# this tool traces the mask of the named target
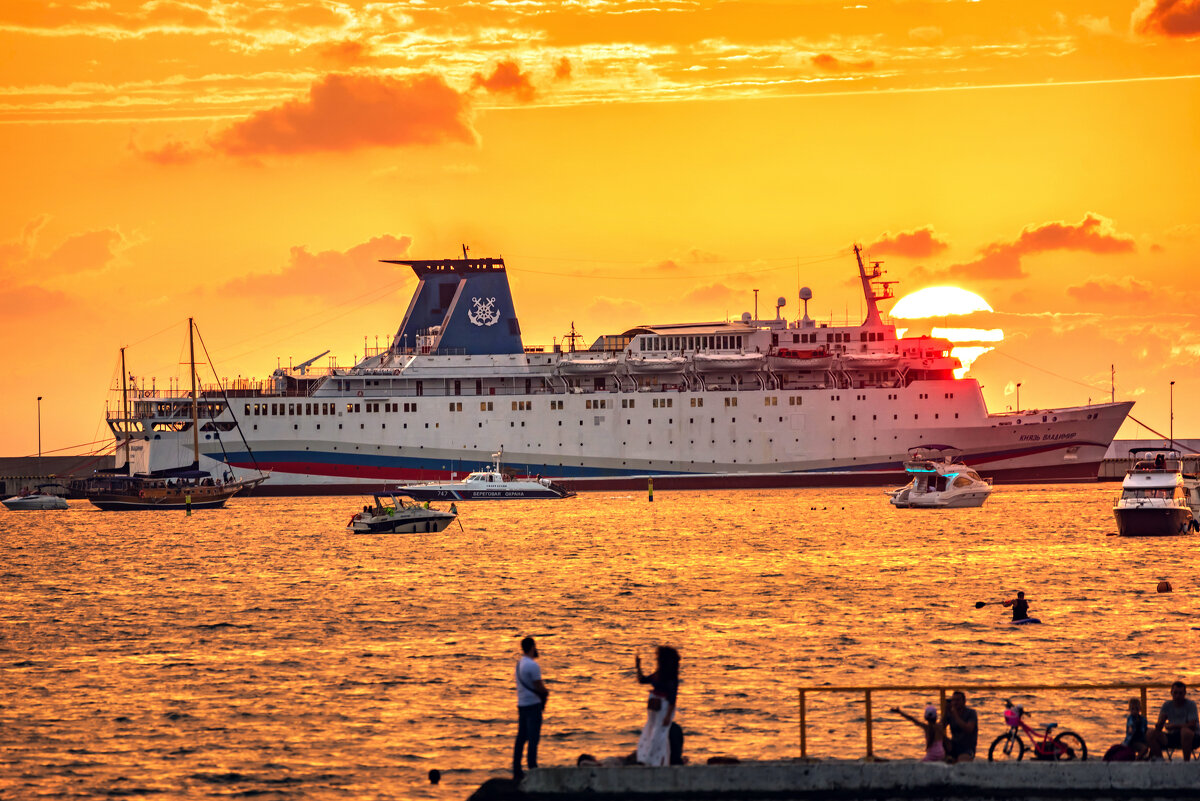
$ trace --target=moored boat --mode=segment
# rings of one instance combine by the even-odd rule
[[[100,509],[108,511],[149,510],[182,510],[222,508],[231,497],[244,490],[251,489],[267,480],[269,473],[256,469],[257,475],[239,478],[233,469],[201,454],[199,445],[200,423],[196,386],[193,319],[189,318],[189,344],[192,390],[188,404],[192,417],[190,425],[180,428],[191,432],[193,461],[191,465],[170,467],[163,469],[134,471],[134,451],[150,456],[146,445],[150,438],[135,440],[129,433],[132,429],[128,405],[128,390],[125,383],[124,347],[121,350],[122,400],[124,418],[118,427],[125,430],[120,443],[124,464],[109,471],[101,471],[72,482],[72,488]],[[219,429],[210,421],[204,425],[215,434]],[[202,469],[202,457],[205,464],[213,464],[213,469]]]
[[[890,503],[897,508],[970,508],[982,506],[992,491],[991,483],[978,475],[977,471],[955,460],[960,453],[957,449],[935,446],[911,449],[909,460],[905,462],[906,473],[912,478],[908,485],[891,492]]]
[[[1177,451],[1166,449],[1138,449],[1131,450],[1133,463],[1122,483],[1122,493],[1113,509],[1120,536],[1170,536],[1188,534],[1200,529],[1200,523],[1197,519],[1200,509],[1192,506],[1200,496],[1200,478],[1182,473],[1182,461]]]

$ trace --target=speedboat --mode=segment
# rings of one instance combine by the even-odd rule
[[[1123,481],[1122,493],[1113,510],[1120,536],[1165,536],[1187,534],[1200,529],[1200,478],[1182,473],[1182,460],[1178,451],[1163,449],[1132,449],[1133,464]]]
[[[553,499],[571,497],[576,493],[542,476],[517,478],[503,471],[501,463],[503,452],[493,453],[493,463],[483,470],[472,472],[464,479],[458,482],[417,484],[404,486],[398,491],[417,500],[458,500],[535,499]]]
[[[911,450],[904,466],[907,474],[912,477],[909,484],[890,493],[890,503],[898,508],[966,508],[982,506],[992,491],[991,481],[981,478],[976,471],[962,463],[955,461],[960,452],[951,448],[926,447]]]
[[[45,491],[52,487],[60,487],[60,485],[45,484],[37,486],[33,492],[24,491],[1,502],[11,511],[30,510],[64,510],[69,508],[65,499],[61,496]]]
[[[382,493],[374,495],[374,506],[365,506],[362,512],[357,513],[351,518],[348,526],[354,533],[365,534],[394,533],[434,533],[444,531],[457,517],[457,510],[452,503],[449,511],[443,511],[431,507],[404,500],[398,493]]]

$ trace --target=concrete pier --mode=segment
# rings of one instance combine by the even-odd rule
[[[693,801],[697,799],[737,799],[741,801],[803,799],[809,801],[863,799],[959,799],[977,801],[1039,801],[1043,799],[1200,799],[1200,762],[1108,763],[1097,761],[1065,762],[970,763],[958,765],[904,761],[757,762],[726,765],[651,768],[638,766],[540,768],[530,772],[518,786],[510,781],[494,780],[483,785],[471,798],[475,801],[487,799],[544,799],[548,801],[631,799],[650,801]]]

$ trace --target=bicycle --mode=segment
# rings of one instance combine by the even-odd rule
[[[1082,737],[1073,731],[1063,731],[1052,738],[1051,734],[1057,723],[1044,724],[1045,731],[1038,740],[1038,733],[1024,721],[1025,712],[1022,706],[1015,706],[1007,699],[1004,718],[1010,729],[993,740],[988,753],[988,761],[1022,760],[1027,746],[1021,736],[1022,730],[1028,736],[1035,760],[1087,760],[1087,747]]]

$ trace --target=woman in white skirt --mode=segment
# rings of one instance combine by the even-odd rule
[[[680,656],[677,650],[668,646],[658,646],[656,653],[657,666],[654,673],[647,675],[643,673],[639,655],[635,657],[638,683],[651,685],[647,701],[647,719],[639,739],[637,750],[637,763],[649,766],[667,766],[669,758],[669,730],[675,714],[679,677]]]

